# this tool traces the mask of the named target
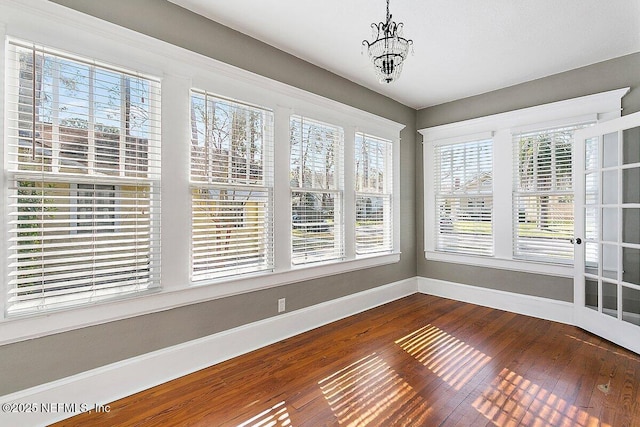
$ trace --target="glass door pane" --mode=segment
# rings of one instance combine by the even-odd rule
[[[640,290],[624,286],[622,288],[622,307],[623,311],[622,320],[640,326]]]
[[[640,167],[631,167],[623,170],[623,202],[628,204],[633,203],[640,203]]]
[[[603,281],[602,284],[602,303],[603,307],[602,312],[607,315],[616,318],[618,317],[618,308],[617,287],[616,283],[614,283]]]
[[[610,133],[603,136],[603,157],[602,168],[616,167],[619,163],[618,148],[618,132],[613,132],[615,133]]]
[[[599,298],[598,285],[598,281],[596,280],[587,279],[585,282],[585,305],[586,307],[597,311],[599,303],[598,302]]]
[[[635,127],[633,128],[624,130],[623,135],[624,140],[623,143],[623,164],[629,164],[640,163],[640,127]]]
[[[622,235],[623,243],[636,244],[640,244],[640,208],[623,208],[623,226]]]
[[[640,248],[623,247],[623,257],[623,275],[622,280],[627,283],[638,285],[640,286]]]

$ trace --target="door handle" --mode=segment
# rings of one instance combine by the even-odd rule
[[[582,239],[578,237],[579,238],[571,238],[570,241],[572,244],[576,244],[580,245],[582,243]]]

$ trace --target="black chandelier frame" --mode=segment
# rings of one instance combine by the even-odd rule
[[[391,83],[399,78],[403,64],[413,44],[413,40],[404,38],[402,34],[404,26],[404,23],[397,23],[392,20],[392,15],[389,8],[389,0],[387,0],[386,20],[378,23],[372,23],[371,26],[375,40],[371,42],[364,40],[361,44],[366,47],[370,58],[375,68],[376,73],[381,83]]]

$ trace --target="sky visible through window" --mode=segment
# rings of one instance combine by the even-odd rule
[[[148,138],[150,133],[149,124],[149,83],[146,79],[48,54],[36,53],[37,86],[42,86],[38,94],[37,113],[41,122],[53,123],[55,116],[61,125],[77,128],[87,128],[92,122],[96,129],[103,132],[117,133],[122,129],[127,130],[127,135],[142,138]],[[28,64],[33,62],[32,50],[20,49],[21,61]]]

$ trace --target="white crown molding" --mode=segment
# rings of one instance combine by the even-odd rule
[[[607,114],[620,115],[620,105],[622,97],[629,92],[630,87],[613,90],[574,98],[506,112],[417,130],[423,137],[424,143],[437,140],[481,132],[494,131],[507,128],[514,129],[555,120],[583,116],[593,114],[601,114],[605,118],[612,118]]]

